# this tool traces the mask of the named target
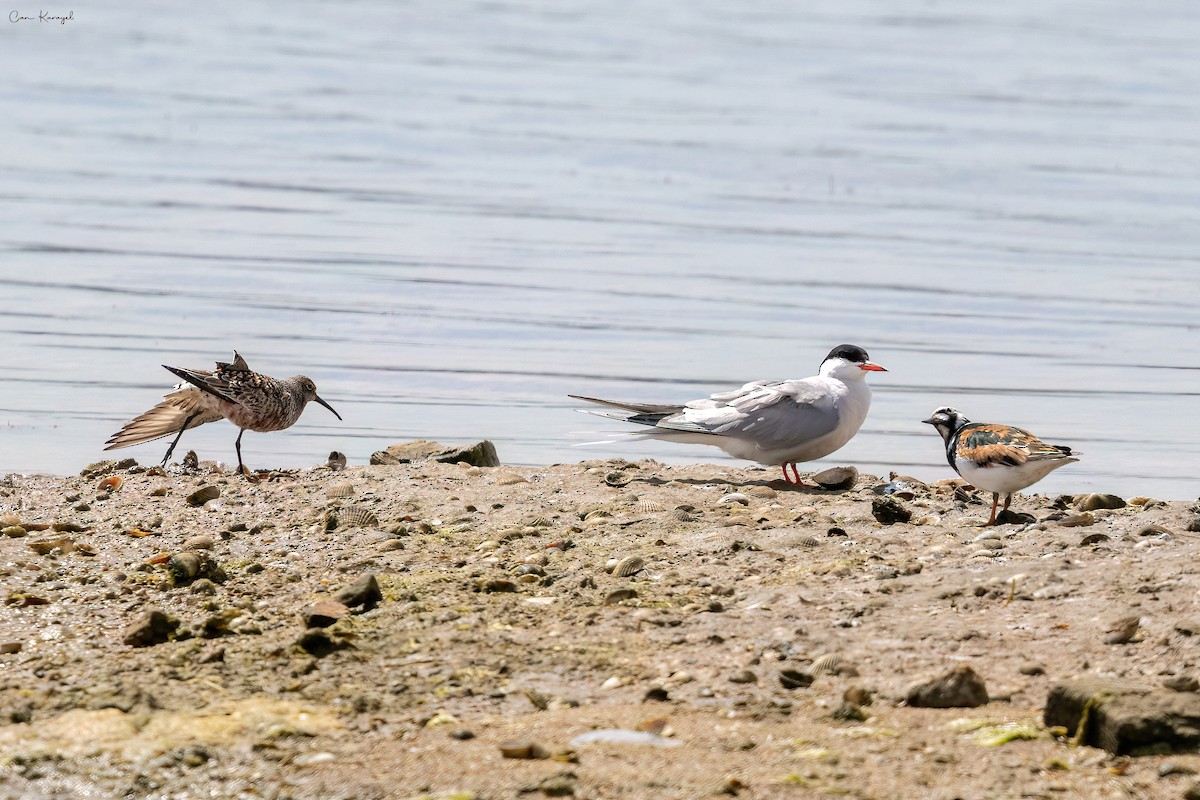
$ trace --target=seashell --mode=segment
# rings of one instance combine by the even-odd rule
[[[853,676],[857,676],[858,672],[853,666],[845,661],[838,652],[824,654],[815,659],[811,667],[813,674],[827,674]]]
[[[672,514],[672,518],[681,522],[693,522],[697,520],[697,518],[688,512],[683,510],[677,510]]]
[[[834,467],[812,475],[811,480],[826,489],[847,489],[852,487],[857,480],[859,474],[857,468],[849,467]]]
[[[613,565],[611,572],[615,577],[628,577],[633,575],[642,570],[645,564],[644,559],[636,555],[622,558]]]
[[[1077,510],[1085,512],[1102,509],[1117,509],[1126,507],[1126,501],[1116,495],[1106,494],[1083,494],[1074,496],[1072,500],[1073,505]]]
[[[794,543],[798,546],[809,548],[813,548],[819,546],[820,542],[815,537],[806,535],[798,538]]]
[[[347,458],[345,454],[338,451],[332,451],[328,457],[326,466],[332,471],[339,471],[346,468],[347,463]]]
[[[111,475],[100,480],[97,486],[97,491],[116,491],[120,489],[123,484],[123,478],[118,475]]]
[[[893,496],[905,500],[915,500],[916,494],[912,486],[902,481],[897,481],[890,482],[882,487],[881,491],[883,495]]]
[[[542,516],[538,516],[529,521],[527,525],[531,527],[549,527],[553,523],[547,518]]]
[[[654,501],[647,498],[639,498],[636,505],[639,511],[643,513],[650,513],[662,511],[664,510],[664,506]]]
[[[496,477],[495,484],[498,485],[512,485],[529,482],[525,477],[524,477],[515,473],[504,473]]]
[[[353,485],[349,483],[338,483],[328,487],[326,493],[327,498],[332,499],[353,497],[355,493]]]
[[[615,487],[621,487],[625,485],[630,481],[630,477],[624,473],[619,471],[614,471],[609,473],[605,476],[604,481],[607,485]]]
[[[589,521],[595,519],[610,517],[613,515],[606,510],[601,508],[597,508],[589,511],[583,516],[584,521]]]
[[[745,506],[749,505],[750,499],[747,495],[740,493],[732,493],[724,496],[718,501],[717,505],[726,505],[739,504]]]
[[[337,509],[336,513],[337,527],[372,527],[379,525],[379,520],[376,514],[368,508],[357,506],[349,506]]]
[[[186,501],[190,506],[198,507],[203,506],[206,502],[220,497],[220,489],[212,485],[206,485],[195,491],[187,496]]]

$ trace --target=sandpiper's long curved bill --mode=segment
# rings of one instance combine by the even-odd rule
[[[328,403],[318,396],[314,395],[313,400],[323,406],[332,412],[339,420],[343,420],[338,413]]]

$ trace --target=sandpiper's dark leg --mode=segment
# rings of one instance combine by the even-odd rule
[[[180,429],[176,437],[169,447],[160,465],[166,465],[170,458],[184,431],[187,430],[190,423],[200,414],[196,412],[187,417],[184,423]]]
[[[993,493],[993,504],[991,512],[991,516],[987,524],[989,526],[994,526],[996,523],[997,510],[999,501],[999,493]]]
[[[240,429],[239,435],[235,442],[235,447],[238,459],[238,465],[237,472],[243,474],[247,472],[244,466],[241,453],[240,446],[241,439],[245,429]]]

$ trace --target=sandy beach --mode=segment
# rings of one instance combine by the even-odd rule
[[[107,461],[77,476],[0,478],[0,797],[495,798],[566,796],[585,798],[1190,798],[1200,756],[1179,753],[1119,754],[1083,744],[1043,720],[1048,695],[1057,683],[1079,678],[1117,679],[1194,700],[1197,684],[1200,520],[1194,500],[1018,495],[1009,524],[984,529],[991,498],[949,480],[930,485],[900,477],[858,475],[847,489],[791,488],[772,470],[605,460],[531,468],[427,462],[273,473],[254,483],[203,463],[190,471]],[[969,677],[964,707],[926,708],[914,686],[950,674]]]

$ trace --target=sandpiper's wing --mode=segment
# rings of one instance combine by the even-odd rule
[[[187,425],[188,429],[222,419],[222,414],[208,407],[199,389],[188,386],[177,390],[165,396],[164,400],[151,409],[132,420],[106,442],[105,450],[127,447],[147,442],[180,432],[188,418],[195,416]]]
[[[996,424],[973,423],[964,427],[959,433],[956,454],[958,458],[972,461],[980,467],[999,465],[1019,466],[1029,461],[1039,461],[1063,459],[1075,460],[1069,447],[1049,444],[1042,441],[1028,431],[1015,427]]]
[[[249,369],[244,359],[235,350],[233,363],[216,362],[216,369],[212,372],[202,370],[165,366],[163,367],[201,390],[228,402],[240,405],[245,403],[245,399],[248,393],[255,398],[261,396],[263,387],[272,380]]]

